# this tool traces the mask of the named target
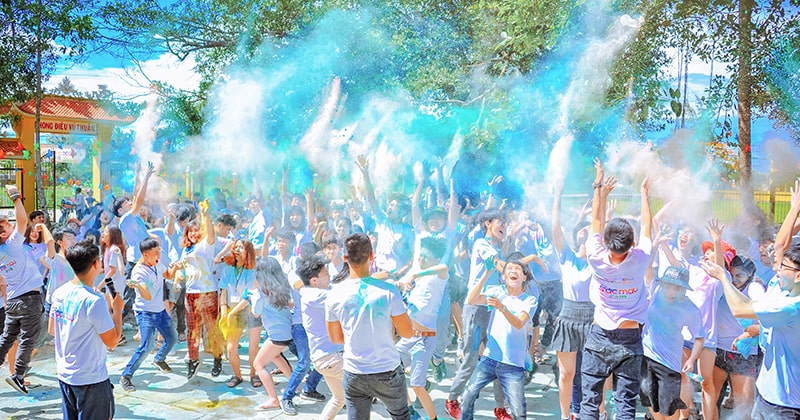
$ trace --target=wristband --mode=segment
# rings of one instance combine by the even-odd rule
[[[602,183],[594,182],[593,181],[592,186],[595,189],[601,188],[602,187]]]
[[[12,202],[15,202],[16,200],[21,198],[21,196],[19,193],[15,193],[13,194],[9,194],[9,198],[10,198]]]

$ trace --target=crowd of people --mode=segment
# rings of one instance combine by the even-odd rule
[[[16,186],[5,187],[15,207],[15,222],[0,216],[0,297],[3,333],[0,337],[0,364],[8,360],[8,384],[21,394],[28,394],[26,375],[34,353],[52,334],[64,419],[114,417],[113,383],[106,366],[107,353],[134,340],[139,344],[115,382],[126,392],[136,392],[135,374],[153,351],[152,367],[165,375],[173,372],[171,353],[176,343],[186,341],[188,352],[181,374],[192,380],[202,367],[200,347],[213,358],[210,373],[214,378],[230,371],[226,386],[263,388],[267,396],[254,408],[298,415],[295,397],[325,403],[319,419],[332,419],[345,407],[349,419],[367,419],[379,400],[393,419],[475,418],[475,404],[483,388],[493,382],[494,416],[500,420],[528,418],[525,388],[538,366],[554,351],[561,419],[605,419],[611,408],[605,406],[605,391],[612,390],[616,419],[635,419],[638,402],[648,408],[648,419],[719,419],[721,405],[742,419],[800,419],[800,368],[800,247],[792,238],[800,229],[800,180],[792,189],[790,211],[778,230],[749,218],[746,229],[734,232],[713,218],[702,226],[671,218],[669,202],[654,216],[649,205],[650,180],[642,181],[640,215],[614,217],[615,206],[607,199],[618,181],[596,160],[591,199],[573,220],[562,219],[562,188],[556,188],[551,215],[536,217],[517,203],[497,200],[491,191],[480,199],[464,200],[438,167],[436,177],[422,176],[411,196],[388,194],[381,207],[372,184],[368,159],[359,156],[355,167],[363,177],[363,195],[324,198],[312,185],[302,194],[289,193],[289,167],[284,168],[280,194],[264,196],[256,179],[252,179],[252,195],[241,201],[214,187],[207,200],[166,204],[147,199],[148,184],[156,169],[150,164],[138,170],[133,194],[81,208],[80,217],[50,231],[43,212],[26,213]],[[429,386],[451,376],[447,399],[434,401]],[[457,371],[446,372],[445,352],[455,346]],[[288,378],[280,394],[272,377],[279,373]],[[123,322],[134,325],[135,337],[123,335]],[[330,398],[316,389],[324,379]],[[243,366],[239,348],[246,349],[247,365]],[[701,401],[693,401],[695,385],[699,386]],[[297,357],[293,363],[283,355],[287,349]],[[488,187],[504,182],[496,176]]]

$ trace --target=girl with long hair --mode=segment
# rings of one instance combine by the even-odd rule
[[[256,265],[255,287],[251,290],[247,290],[244,294],[245,299],[240,302],[227,314],[229,324],[237,313],[249,305],[253,314],[260,317],[262,323],[268,334],[268,338],[263,343],[256,356],[253,364],[256,371],[261,380],[268,395],[268,400],[255,408],[258,410],[269,410],[281,408],[275,385],[270,374],[265,368],[270,362],[274,363],[287,378],[291,376],[292,371],[287,362],[280,356],[283,350],[291,344],[292,338],[291,330],[292,316],[290,310],[292,301],[288,279],[282,270],[279,262],[272,257],[266,257],[259,260]]]
[[[254,245],[250,241],[244,240],[230,241],[224,250],[219,253],[215,261],[224,262],[220,275],[220,315],[227,320],[227,315],[230,310],[241,302],[245,290],[253,290],[255,282],[255,276],[256,258]],[[261,323],[250,311],[240,311],[233,315],[228,323],[228,329],[226,339],[228,357],[233,375],[225,384],[231,388],[239,385],[242,381],[238,344],[244,329],[248,329],[249,345],[248,349],[251,384],[255,387],[261,386],[261,379],[256,375],[253,364],[258,348],[258,344],[260,339]]]

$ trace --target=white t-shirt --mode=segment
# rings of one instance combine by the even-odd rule
[[[143,298],[138,290],[136,290],[136,295],[133,307],[135,311],[139,311],[159,313],[165,310],[163,299],[163,295],[164,281],[163,274],[166,268],[160,261],[157,265],[152,267],[145,264],[140,261],[134,267],[131,272],[131,282],[146,285],[149,290],[151,295],[151,299],[147,300]]]
[[[648,267],[649,257],[648,250],[652,247],[649,238],[640,238],[640,243],[635,247],[630,249],[625,259],[618,265],[611,264],[609,260],[609,251],[605,247],[600,233],[592,233],[586,241],[587,258],[592,271],[592,276],[590,286],[590,299],[595,306],[595,320],[600,327],[606,330],[613,330],[619,328],[623,321],[632,320],[641,323],[645,322],[647,310],[647,291],[644,279],[644,275]]]
[[[59,254],[55,254],[54,258],[45,257],[47,263],[50,267],[50,273],[48,277],[46,302],[52,304],[52,297],[54,292],[63,285],[75,278],[75,273],[71,266],[65,258]]]
[[[743,348],[751,351],[746,353],[732,348],[735,339],[743,333],[745,327],[753,325],[754,320],[745,318],[734,318],[724,294],[719,303],[716,314],[717,320],[717,347],[728,351],[742,354],[747,357],[753,352],[757,352],[758,337],[744,339],[739,341],[739,345]],[[753,301],[759,301],[763,299],[765,294],[765,290],[762,284],[755,281],[751,281],[742,292],[747,297]]]
[[[242,300],[245,290],[250,289],[254,289],[255,279],[255,269],[236,268],[223,262],[224,265],[220,272],[220,279],[219,288],[227,290],[227,302],[223,302],[231,308],[236,305]]]
[[[425,276],[416,279],[414,287],[407,296],[408,310],[409,316],[415,321],[427,328],[432,329],[436,329],[439,310],[442,304],[445,288],[447,284],[447,279],[441,279],[437,274]]]
[[[310,359],[313,361],[329,354],[343,351],[343,345],[332,343],[328,333],[325,318],[325,302],[328,294],[328,290],[309,287],[304,287],[300,289],[300,294],[302,298],[302,316],[303,324],[308,338],[310,353]]]
[[[592,273],[586,258],[578,258],[570,247],[565,247],[562,251],[560,257],[560,265],[562,276],[562,292],[565,299],[576,302],[590,302],[590,284]]]
[[[528,355],[527,348],[528,327],[531,323],[531,319],[538,305],[536,297],[523,293],[517,296],[509,296],[505,286],[493,286],[485,289],[484,295],[497,298],[507,307],[511,314],[517,317],[524,313],[528,314],[528,323],[519,329],[513,327],[501,312],[493,309],[490,318],[487,331],[487,341],[484,355],[496,361],[515,366],[525,368],[525,360]]]
[[[470,259],[470,266],[468,286],[468,290],[471,290],[478,282],[488,267],[494,267],[494,262],[496,258],[500,258],[499,250],[493,246],[491,242],[486,237],[481,237],[475,241],[472,247]],[[484,284],[483,290],[491,286],[498,286],[503,284],[501,277],[498,271],[494,271],[489,277]]]
[[[120,217],[119,228],[122,232],[123,236],[128,247],[127,253],[128,261],[136,261],[141,258],[141,252],[139,248],[139,243],[149,237],[146,224],[145,224],[143,219],[137,214],[133,214],[132,211],[128,211]]]
[[[193,294],[213,292],[218,291],[218,286],[211,275],[211,265],[215,256],[215,245],[209,244],[206,240],[202,240],[190,248],[184,248],[182,260],[187,262],[186,266],[182,269],[178,270],[176,277],[181,277],[185,279],[186,283],[186,294]]]
[[[763,362],[756,383],[759,394],[767,401],[773,404],[796,409],[800,409],[800,344],[800,296],[789,296],[788,292],[778,289],[772,289],[762,300],[753,302],[753,308],[762,328],[762,335],[766,344]]]
[[[704,348],[717,349],[717,307],[724,294],[720,281],[707,275],[703,269],[697,266],[691,265],[689,268],[690,277],[688,282],[692,289],[686,293],[687,297],[691,300],[700,311],[705,335]],[[684,339],[689,339],[685,335]]]
[[[108,379],[108,371],[106,365],[106,347],[99,335],[115,328],[104,298],[89,288],[69,282],[54,293],[49,317],[53,319],[55,340],[55,354],[58,379],[73,386],[96,384]]]
[[[125,275],[126,263],[121,251],[116,245],[113,245],[106,250],[104,257],[104,265],[106,276],[107,277],[111,267],[115,267],[115,273],[111,277],[116,293],[123,293],[126,283]]]
[[[359,279],[347,279],[329,291],[325,304],[326,322],[340,322],[344,336],[344,371],[357,374],[369,374],[387,372],[395,369],[400,363],[400,357],[394,343],[392,316],[402,316],[406,311],[399,290],[392,284],[369,277]]]
[[[15,228],[12,233],[0,247],[0,275],[5,277],[7,285],[6,301],[32,291],[37,290],[41,287],[43,280],[37,264],[29,255],[24,242],[24,238]]]
[[[382,216],[378,216],[379,220],[375,228],[375,232],[378,237],[374,252],[376,266],[381,270],[393,271],[401,268],[412,261],[415,234],[413,228],[409,225],[405,223],[392,224],[389,220]]]
[[[642,341],[644,356],[662,364],[676,372],[682,372],[682,356],[683,340],[681,332],[685,326],[688,330],[692,338],[704,336],[699,309],[688,299],[676,300],[671,303],[667,301],[660,282],[655,282],[654,290],[647,313],[647,318],[643,330]]]

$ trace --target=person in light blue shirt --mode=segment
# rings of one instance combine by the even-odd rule
[[[504,285],[483,288],[492,270],[486,271],[468,293],[467,302],[473,305],[485,305],[492,308],[488,329],[488,337],[485,349],[464,394],[462,420],[470,420],[474,419],[475,403],[481,390],[492,381],[499,380],[512,417],[518,420],[526,418],[526,404],[524,392],[527,351],[528,330],[531,326],[531,319],[538,303],[536,297],[525,294],[525,283],[533,278],[526,263],[519,260],[509,260],[504,264],[503,273]]]
[[[777,256],[781,257],[778,273],[779,287],[771,288],[761,300],[751,300],[734,286],[722,267],[710,262],[700,263],[709,275],[719,280],[722,284],[726,299],[733,315],[739,318],[757,319],[761,324],[765,347],[764,357],[756,383],[756,392],[752,415],[752,419],[775,419],[800,418],[800,395],[797,391],[800,382],[800,245],[794,245],[785,252],[778,252]],[[795,216],[800,206],[800,199],[798,208],[793,208]]]

